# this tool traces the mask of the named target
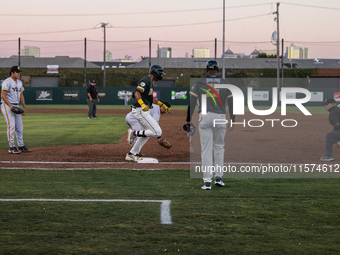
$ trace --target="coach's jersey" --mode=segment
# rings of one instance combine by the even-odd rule
[[[141,98],[145,104],[151,107],[153,100],[153,84],[149,76],[144,76],[146,77],[142,78],[138,84],[137,89],[141,90]],[[133,105],[137,107],[141,107],[137,100],[136,99]]]
[[[8,77],[2,84],[2,90],[6,90],[7,91],[7,95],[6,96],[8,100],[11,104],[19,104],[20,100],[20,95],[24,90],[24,88],[22,82],[18,79],[16,83],[11,77]],[[2,100],[1,98],[1,103],[4,104],[3,98]]]
[[[226,112],[225,108],[226,104],[226,100],[232,96],[230,89],[215,89],[215,84],[230,84],[225,80],[217,76],[213,75],[209,75],[205,77],[198,80],[191,88],[190,95],[196,97],[199,101],[199,108],[198,112],[200,113],[202,104],[201,99],[202,101],[202,94],[206,94],[207,100],[207,112],[209,112],[225,114]]]

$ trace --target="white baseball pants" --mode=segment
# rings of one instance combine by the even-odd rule
[[[130,152],[134,154],[135,154],[139,153],[144,145],[149,139],[151,137],[157,137],[161,136],[162,132],[162,131],[159,125],[155,119],[151,116],[149,111],[144,111],[139,107],[137,107],[132,109],[132,114],[133,116],[138,122],[140,129],[139,133],[142,134],[142,133],[146,136],[140,136],[136,143],[134,145]]]
[[[23,127],[22,118],[21,114],[16,114],[11,111],[9,107],[5,104],[1,104],[1,110],[3,114],[7,124],[7,138],[9,143],[9,147],[15,147],[15,143],[14,136],[16,133],[17,142],[19,147],[20,147],[24,146],[23,139]]]
[[[215,177],[223,177],[224,153],[224,140],[226,132],[226,124],[215,124],[214,128],[214,119],[226,119],[226,115],[209,112],[205,115],[199,114],[199,127],[201,147],[201,155],[203,174],[203,182],[211,182],[214,174],[213,169],[215,170]]]

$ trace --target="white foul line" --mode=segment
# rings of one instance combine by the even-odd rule
[[[117,199],[0,199],[0,202],[22,202],[26,201],[47,202],[140,202],[161,203],[161,209],[160,216],[161,224],[172,224],[172,221],[170,212],[170,208],[171,200],[137,200]]]

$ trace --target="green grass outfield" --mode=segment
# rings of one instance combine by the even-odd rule
[[[211,191],[200,190],[203,181],[196,179],[189,179],[189,170],[147,171],[115,170],[72,171],[54,170],[47,171],[33,170],[0,170],[0,199],[102,199],[171,200],[172,225],[164,225],[160,223],[160,203],[98,202],[0,202],[0,254],[233,254],[340,254],[339,236],[340,220],[338,216],[340,209],[340,183],[338,179],[228,179],[224,188],[213,187]]]
[[[25,145],[29,148],[40,147],[46,147],[62,145],[93,144],[106,144],[119,143],[121,137],[126,133],[127,125],[125,122],[125,116],[121,115],[103,115],[96,119],[87,120],[87,114],[28,114],[23,116],[24,136],[23,136]],[[0,123],[0,151],[7,150],[8,146],[6,131],[7,129],[6,123],[3,117]]]

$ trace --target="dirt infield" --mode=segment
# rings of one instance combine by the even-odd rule
[[[262,117],[246,113],[246,115],[237,117],[236,121],[243,124],[237,124],[232,132],[226,133],[225,162],[242,163],[308,163],[321,164],[320,157],[325,155],[325,134],[330,131],[331,126],[328,122],[328,115],[318,115],[306,116],[302,114],[290,114],[283,116],[278,113]],[[122,136],[120,144],[60,146],[45,148],[33,148],[31,153],[13,155],[5,151],[0,152],[1,162],[10,161],[10,163],[1,163],[1,167],[40,168],[92,168],[147,169],[188,169],[190,160],[190,145],[189,140],[182,128],[185,122],[186,110],[173,110],[170,115],[162,117],[160,121],[163,132],[162,137],[171,142],[173,147],[168,150],[158,145],[156,139],[151,138],[143,148],[142,153],[149,157],[153,157],[159,159],[159,164],[139,164],[125,161],[125,154],[132,148],[126,144],[127,135]],[[29,113],[83,113],[86,118],[87,110],[81,109],[29,109]],[[130,110],[98,110],[97,115],[126,115]],[[296,127],[282,127],[281,122],[285,119],[294,119],[298,123]],[[199,148],[199,134],[195,134],[193,138],[194,149]],[[335,148],[334,153],[335,163],[340,163],[340,151]],[[249,125],[261,125],[260,118],[265,124],[261,127],[250,127],[247,122],[252,119],[257,119],[250,122]],[[283,125],[293,125],[294,121],[285,121]],[[200,151],[194,151],[193,155],[200,155]],[[41,163],[30,163],[32,161]],[[272,121],[267,119],[277,119]]]

